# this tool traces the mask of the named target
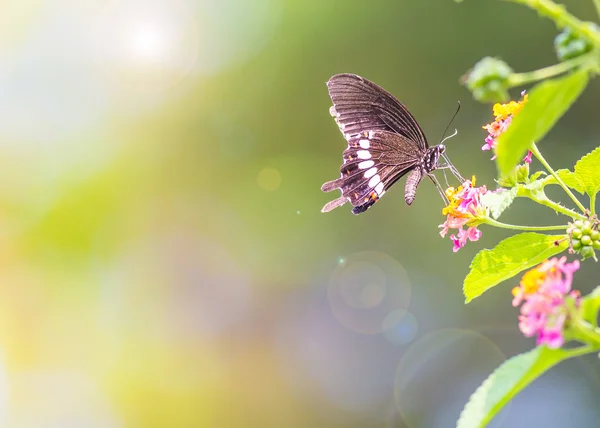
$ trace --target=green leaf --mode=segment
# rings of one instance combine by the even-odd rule
[[[597,286],[591,293],[583,297],[582,302],[582,315],[583,319],[590,323],[595,327],[598,327],[598,312],[600,308],[600,286]]]
[[[483,205],[489,208],[491,216],[495,219],[499,218],[502,212],[508,208],[512,203],[516,196],[518,191],[518,187],[514,187],[509,190],[505,189],[499,189],[494,192],[487,192],[481,197],[481,201]]]
[[[568,358],[575,355],[560,349],[552,350],[545,347],[538,347],[530,351],[511,358],[499,366],[478,388],[472,395],[461,413],[456,428],[478,428],[485,427],[500,410],[515,396],[522,390],[551,367]]]
[[[534,173],[529,177],[529,182],[534,181],[541,177],[542,175],[546,176],[547,174],[546,172],[542,171],[538,171]]]
[[[561,169],[556,172],[557,176],[561,179],[566,186],[578,192],[583,194],[585,191],[583,183],[580,180],[576,173],[572,172],[567,169]],[[543,185],[552,184],[559,184],[553,175],[549,175],[543,179]]]
[[[509,173],[514,166],[523,158],[533,142],[539,142],[582,93],[588,82],[588,70],[582,69],[562,77],[543,81],[534,87],[529,94],[529,100],[522,110],[513,119],[507,130],[499,137],[496,149],[498,170],[501,176]]]
[[[597,147],[595,150],[581,158],[575,165],[574,171],[574,175],[581,183],[586,193],[592,198],[593,198],[600,189],[600,147]]]
[[[566,237],[566,235],[550,235],[528,232],[515,235],[504,240],[491,250],[485,249],[479,252],[471,262],[470,271],[464,281],[463,290],[467,303],[499,283],[514,276],[520,272],[542,262],[548,258],[565,250],[568,246],[568,240],[564,240],[556,245],[558,241]]]

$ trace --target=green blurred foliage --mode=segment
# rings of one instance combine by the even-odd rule
[[[461,286],[471,258],[481,248],[490,247],[507,234],[485,228],[483,238],[453,255],[451,241],[439,237],[442,204],[435,189],[424,181],[412,207],[405,207],[400,184],[364,215],[353,216],[347,206],[326,215],[319,212],[329,196],[319,190],[322,183],[337,177],[345,143],[329,113],[326,79],[339,72],[356,72],[384,86],[410,108],[433,143],[438,141],[459,99],[464,107],[455,123],[460,135],[447,142],[449,155],[462,173],[492,187],[495,170],[488,153],[479,151],[486,133],[480,127],[492,118],[490,107],[476,104],[457,79],[484,55],[500,56],[519,71],[553,63],[554,26],[520,7],[496,1],[381,2],[292,0],[165,2],[168,11],[183,7],[196,23],[197,50],[189,69],[157,68],[154,57],[121,71],[121,56],[95,56],[95,44],[79,46],[99,28],[117,36],[124,27],[111,26],[122,5],[146,8],[146,3],[84,2],[73,8],[66,2],[28,2],[12,5],[0,33],[11,37],[1,55],[0,87],[8,100],[0,104],[0,194],[0,292],[0,419],[9,427],[51,426],[92,427],[405,426],[394,402],[394,374],[410,344],[393,345],[382,334],[369,336],[346,329],[332,316],[327,297],[329,278],[341,259],[359,251],[372,250],[392,256],[407,272],[414,293],[408,309],[418,322],[418,337],[448,325],[480,332],[507,356],[532,346],[519,336],[509,287],[498,287],[473,305],[464,308]],[[447,385],[412,378],[425,398],[412,410],[425,426],[452,426],[469,394],[499,361],[471,361],[467,351],[435,368]],[[544,142],[545,155],[557,169],[569,166],[596,143],[595,98],[595,84]],[[596,408],[574,390],[551,415],[557,423],[579,405],[581,426],[599,417]],[[504,215],[507,222],[554,222],[554,213],[515,204]],[[578,285],[584,292],[593,289],[592,271],[583,267]],[[596,371],[582,388],[594,397],[599,385]],[[590,13],[592,7],[583,2],[572,5],[573,12]],[[583,377],[581,367],[570,366],[562,375]],[[278,177],[258,179],[265,168],[277,170]],[[517,413],[510,415],[511,426],[526,426]],[[123,46],[114,43],[101,47],[112,54]],[[145,67],[154,79],[135,78]],[[469,362],[454,372],[455,361]]]

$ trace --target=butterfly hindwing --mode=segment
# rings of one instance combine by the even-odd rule
[[[341,197],[325,205],[322,211],[327,212],[340,206],[349,201],[354,207],[352,211],[355,215],[363,212],[377,201],[393,183],[417,165],[421,159],[420,151],[412,146],[405,143],[405,137],[388,131],[364,131],[366,132],[348,136],[348,146],[343,154],[343,163],[340,169],[341,176],[337,179],[326,183],[321,187],[323,191],[328,192],[338,188],[343,192]]]

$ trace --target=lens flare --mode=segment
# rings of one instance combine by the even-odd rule
[[[366,334],[376,334],[382,332],[384,319],[393,311],[407,308],[410,301],[411,289],[410,282],[404,268],[395,260],[386,254],[373,251],[354,253],[343,258],[343,263],[339,260],[330,280],[328,288],[328,298],[332,312],[336,318],[341,324],[354,331]]]
[[[406,424],[412,428],[446,426],[448,420],[457,420],[459,414],[469,397],[489,374],[506,359],[498,346],[485,336],[473,331],[449,328],[431,332],[412,344],[400,362],[395,379],[395,394],[397,407]],[[436,409],[435,413],[430,409]]]

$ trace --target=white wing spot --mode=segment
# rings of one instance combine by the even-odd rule
[[[331,106],[329,110],[329,112],[332,117],[336,117],[338,116],[337,112],[335,108],[335,106]]]
[[[380,177],[379,175],[375,175],[370,179],[369,184],[368,182],[369,187],[373,188],[377,186],[380,182]]]
[[[374,176],[377,172],[377,167],[373,167],[364,173],[364,178],[370,178]],[[371,187],[373,187],[372,185]]]
[[[369,151],[365,150],[360,150],[356,152],[359,159],[370,159],[371,157],[371,155]]]
[[[364,161],[359,163],[358,168],[361,169],[366,169],[370,168],[374,165],[374,161],[372,160],[367,160],[369,161]]]
[[[368,149],[370,148],[370,144],[369,140],[365,139],[361,139],[359,142],[360,147],[364,149]]]
[[[375,188],[375,190],[380,197],[386,192],[383,190],[384,186],[384,184],[383,182],[379,182]]]

